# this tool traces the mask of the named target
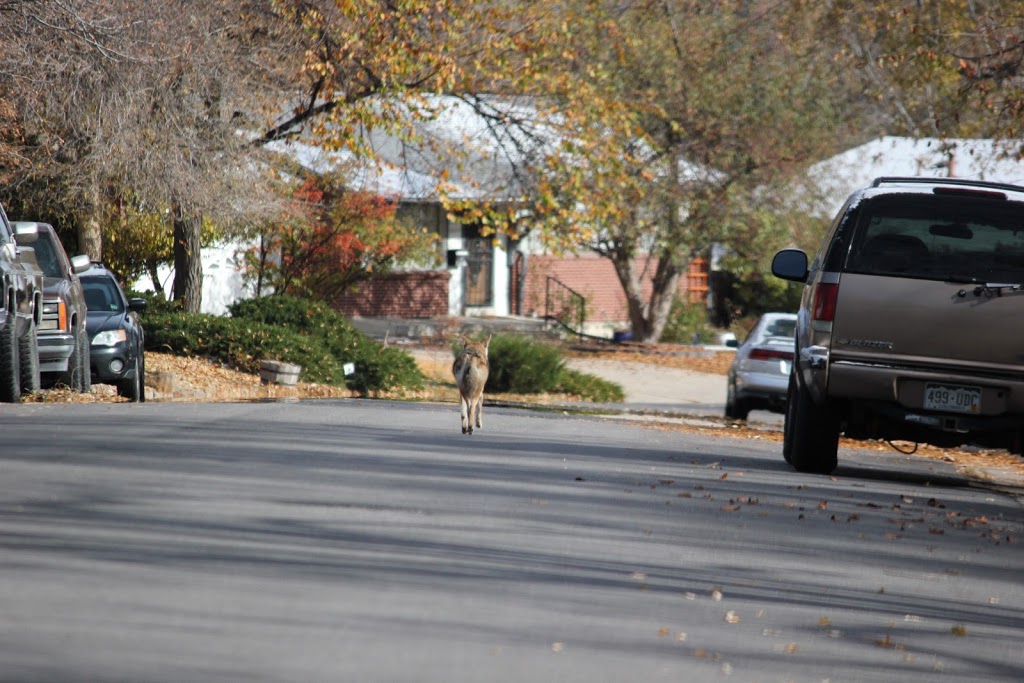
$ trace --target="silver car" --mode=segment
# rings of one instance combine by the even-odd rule
[[[764,314],[739,348],[729,369],[725,414],[728,418],[746,420],[751,410],[767,410],[784,413],[789,378],[795,346],[796,314],[775,312]]]

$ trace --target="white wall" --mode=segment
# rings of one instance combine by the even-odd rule
[[[241,271],[238,264],[242,261],[235,256],[251,245],[234,243],[213,247],[204,247],[201,254],[203,273],[202,300],[201,312],[216,315],[223,315],[227,313],[227,306],[239,300],[253,296],[252,291],[243,284]],[[163,266],[159,270],[160,288],[170,297],[173,284],[173,267]],[[151,279],[148,275],[139,279],[132,287],[138,291],[157,291]]]

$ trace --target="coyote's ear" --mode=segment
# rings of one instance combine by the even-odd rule
[[[484,343],[484,348],[487,349],[491,340],[493,336],[494,335],[488,335]]]

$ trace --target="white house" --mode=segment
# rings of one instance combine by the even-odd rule
[[[830,217],[835,214],[853,191],[869,185],[877,177],[958,177],[1014,184],[1024,184],[1024,163],[1017,159],[1017,144],[986,139],[949,139],[885,136],[851,149],[812,166],[808,176],[817,179],[825,194],[820,208]]]

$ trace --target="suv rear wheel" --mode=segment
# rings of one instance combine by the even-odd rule
[[[784,457],[797,471],[810,473],[827,474],[833,471],[839,462],[837,454],[840,428],[838,415],[827,406],[819,406],[814,403],[806,389],[799,383],[794,372],[790,377],[785,420],[783,452]]]

